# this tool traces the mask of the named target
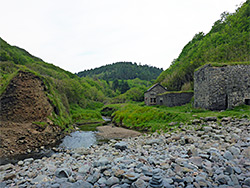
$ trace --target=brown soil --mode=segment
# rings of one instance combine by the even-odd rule
[[[106,125],[108,126],[101,126],[97,127],[98,133],[96,134],[104,139],[119,139],[131,137],[135,137],[140,135],[141,133],[136,131],[130,130],[123,128],[117,127],[110,125]]]
[[[5,91],[0,97],[0,157],[4,157],[11,156],[19,154],[24,154],[28,152],[32,151],[41,146],[45,146],[53,143],[61,137],[61,129],[53,124],[47,117],[52,113],[53,109],[45,93],[46,88],[42,80],[37,76],[31,73],[27,72],[20,71],[10,82]],[[33,122],[43,122],[47,122],[42,125],[37,124]]]

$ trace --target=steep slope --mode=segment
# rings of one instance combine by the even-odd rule
[[[247,0],[241,7],[237,9],[235,13],[231,14],[225,12],[221,14],[221,19],[215,22],[212,28],[209,33],[205,34],[201,32],[195,35],[191,41],[184,47],[181,53],[178,58],[174,60],[169,68],[163,72],[161,74],[157,79],[157,82],[161,82],[163,85],[172,90],[187,90],[192,88],[193,82],[193,73],[196,68],[209,62],[225,63],[226,62],[239,62],[250,61],[250,1]]]
[[[53,144],[69,129],[72,124],[80,119],[82,120],[87,116],[86,118],[91,120],[91,118],[101,119],[101,115],[89,109],[87,114],[84,110],[88,108],[94,109],[104,105],[102,104],[105,99],[104,93],[109,89],[104,89],[107,83],[104,81],[89,79],[82,79],[75,75],[51,64],[45,62],[38,58],[33,56],[26,51],[18,47],[12,46],[0,38],[0,129],[0,158],[20,154],[24,154],[28,152],[35,151],[42,146]]]
[[[142,80],[145,80],[150,81],[156,79],[160,74],[163,70],[158,68],[146,65],[137,65],[135,62],[134,64],[130,62],[118,62],[108,65],[102,66],[98,68],[87,70],[78,73],[76,74],[80,77],[87,77],[85,76],[93,77],[97,77],[97,78],[109,81],[113,81],[117,79],[124,80],[126,80],[138,78]]]

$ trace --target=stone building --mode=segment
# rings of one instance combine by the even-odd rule
[[[158,83],[157,83],[147,90],[144,95],[145,103],[147,105],[164,105],[170,107],[176,106],[180,106],[190,102],[190,101],[193,96],[193,92],[167,92],[167,88],[164,87]]]
[[[167,91],[167,88],[164,87],[160,84],[158,83],[154,85],[150,88],[144,93],[144,100],[146,105],[156,105],[156,101],[157,95],[163,93]]]
[[[180,106],[186,104],[190,102],[193,96],[193,92],[188,92],[182,91],[184,92],[168,92],[161,94],[157,95],[156,100],[156,104],[160,105],[164,105],[170,107],[176,106]]]
[[[204,66],[198,70],[194,74],[194,106],[211,110],[224,110],[228,108],[232,108],[238,105],[245,104],[250,105],[250,65],[229,65],[221,67],[216,67],[209,64]]]

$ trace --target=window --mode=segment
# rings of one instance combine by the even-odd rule
[[[150,101],[153,105],[154,104],[156,103],[156,98],[151,98]]]

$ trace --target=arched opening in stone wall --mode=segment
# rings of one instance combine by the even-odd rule
[[[250,105],[250,99],[245,99],[245,103],[246,105]]]

